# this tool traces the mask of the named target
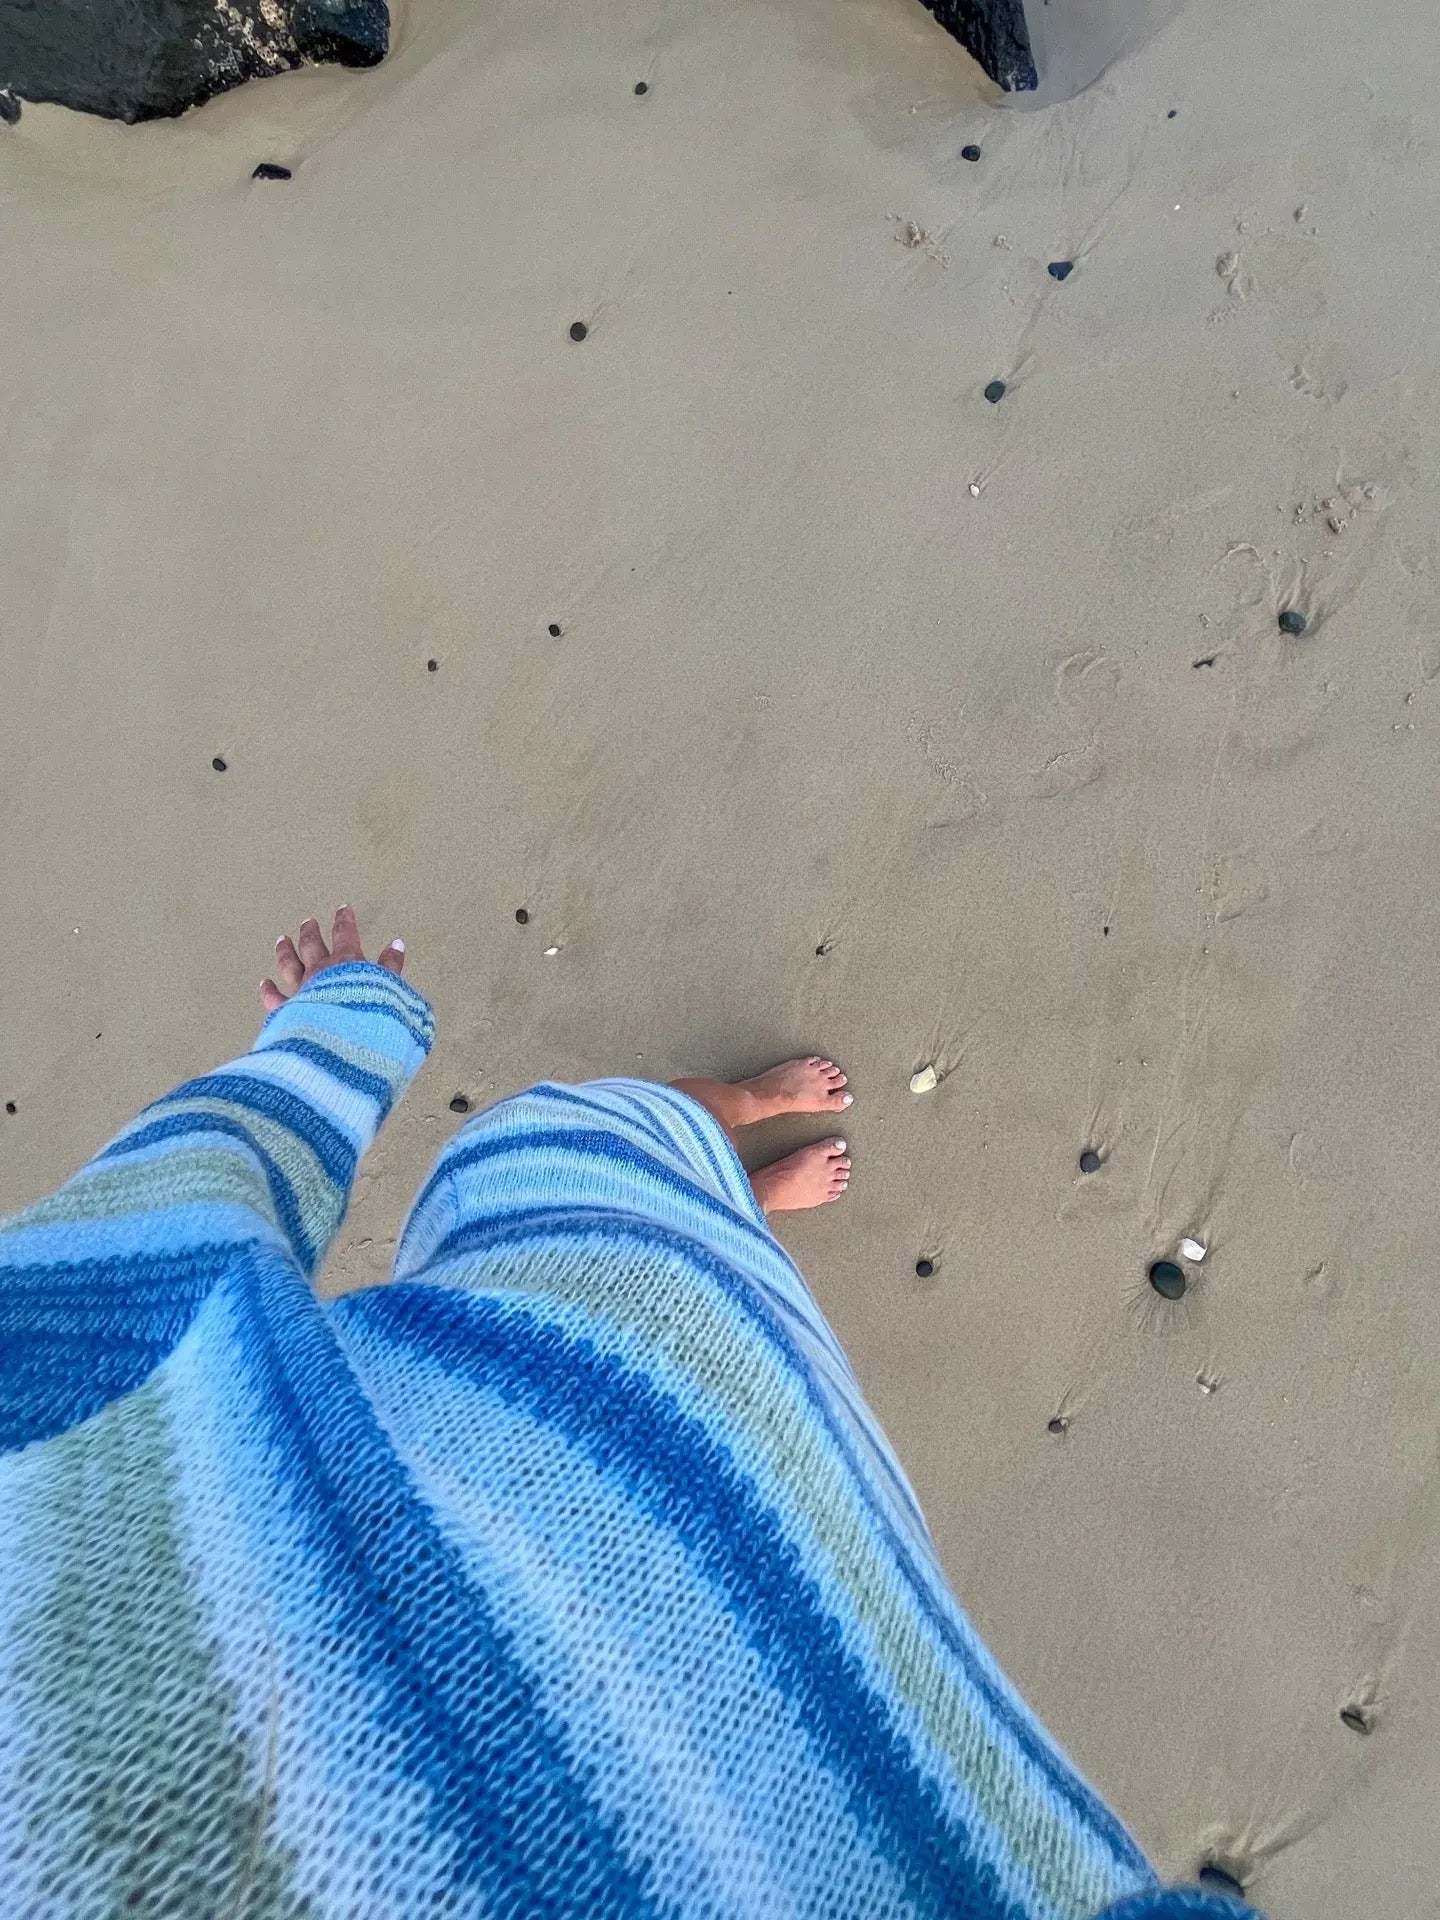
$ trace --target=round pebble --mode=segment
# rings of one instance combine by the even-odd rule
[[[431,658],[426,661],[427,672],[434,674],[438,671],[438,660]]]
[[[1239,1881],[1230,1873],[1214,1863],[1208,1863],[1200,1868],[1197,1876],[1198,1884],[1207,1891],[1224,1894],[1239,1899],[1244,1899],[1244,1890]]]
[[[573,342],[581,342],[585,340],[588,334],[588,327],[582,320],[576,320],[570,325],[569,336]]]
[[[217,755],[212,760],[212,768],[217,772],[224,773],[227,769],[227,761],[222,757]]]
[[[1354,1706],[1348,1706],[1340,1710],[1339,1717],[1343,1725],[1357,1734],[1368,1735],[1372,1729],[1370,1718],[1362,1708]]]
[[[976,162],[980,160],[982,151],[980,145],[968,144],[961,149],[961,157],[969,162]]]
[[[635,83],[633,91],[638,96],[644,96],[649,90],[648,83],[642,80]]]
[[[14,1116],[18,1111],[16,1103],[12,1100],[7,1100],[5,1104],[5,1111],[7,1115]]]
[[[922,1257],[915,1263],[915,1271],[917,1276],[923,1279],[927,1279],[933,1276],[935,1270],[933,1261]]]
[[[1047,1432],[1056,1436],[1062,1435],[1067,1431],[1068,1423],[1063,1417],[1054,1416],[1047,1423]]]
[[[1078,1164],[1081,1172],[1087,1174],[1092,1174],[1100,1170],[1102,1164],[1101,1157],[1094,1149],[1088,1148],[1081,1153]]]
[[[548,627],[548,632],[551,637],[561,637],[562,633],[562,627],[557,623],[551,622]]]
[[[1305,632],[1307,625],[1306,617],[1297,610],[1287,609],[1278,615],[1278,628],[1287,635],[1298,636]]]
[[[1148,1275],[1151,1286],[1165,1299],[1175,1301],[1183,1297],[1188,1285],[1183,1269],[1171,1260],[1158,1260],[1151,1264]]]
[[[1005,382],[997,379],[989,383],[984,390],[984,398],[992,404],[997,404],[1004,396],[1007,390]]]
[[[291,169],[278,163],[262,162],[253,169],[252,178],[259,180],[289,180],[294,176]]]
[[[1066,260],[1048,262],[1047,271],[1054,280],[1063,282],[1073,270],[1074,262]]]
[[[1172,119],[1176,117],[1178,110],[1174,109],[1170,109],[1167,113],[1167,118]]]
[[[449,1108],[453,1113],[462,1114],[470,1111],[470,1101],[464,1094],[457,1094],[449,1101]]]
[[[518,924],[523,925],[528,924],[530,917],[527,909],[523,906],[515,909],[515,919]]]

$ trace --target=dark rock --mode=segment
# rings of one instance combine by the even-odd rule
[[[569,328],[569,337],[576,342],[582,342],[587,338],[588,330],[587,324],[580,320],[575,320]]]
[[[1054,1416],[1047,1423],[1047,1432],[1055,1436],[1061,1436],[1067,1431],[1068,1421],[1059,1416]]]
[[[227,770],[227,762],[222,756],[215,756],[212,760],[212,768],[217,772],[222,773]]]
[[[369,67],[383,58],[388,46],[389,14],[385,0],[228,0],[223,9],[210,0],[38,0],[0,0],[0,91],[33,101],[48,101],[127,122],[173,116],[247,80],[323,62]]]
[[[1292,636],[1299,636],[1305,632],[1307,625],[1306,617],[1297,610],[1287,609],[1279,614],[1277,624],[1281,631]]]
[[[980,146],[975,144],[968,144],[961,149],[961,157],[968,162],[975,163],[982,158],[982,150]]]
[[[5,1111],[7,1115],[12,1116],[16,1115],[18,1111],[17,1104],[12,1100],[5,1101]]]
[[[21,116],[21,101],[8,91],[0,91],[0,123],[11,125],[17,124]]]
[[[1183,1297],[1188,1285],[1184,1270],[1173,1261],[1159,1260],[1150,1265],[1148,1277],[1153,1288],[1165,1299],[1175,1301]]]
[[[997,379],[989,383],[984,390],[984,398],[992,404],[998,404],[1006,392],[1006,384],[1002,381]]]
[[[464,1094],[456,1094],[449,1102],[450,1111],[457,1114],[463,1114],[470,1112],[470,1101]]]
[[[935,1270],[933,1262],[927,1258],[920,1258],[915,1265],[915,1271],[918,1277],[925,1279],[931,1278]]]
[[[293,175],[292,169],[277,163],[261,162],[252,171],[252,179],[281,181],[291,179]]]
[[[528,924],[530,916],[527,909],[522,906],[515,910],[515,919],[518,924],[523,925]]]
[[[1167,113],[1167,119],[1174,119],[1177,115],[1178,110],[1174,109],[1170,109]]]
[[[636,96],[644,96],[649,90],[648,83],[642,80],[636,83],[633,90]]]
[[[1074,267],[1073,261],[1051,261],[1046,268],[1049,274],[1054,280],[1062,282],[1068,278]]]
[[[548,627],[548,632],[551,637],[561,637],[562,633],[562,627],[557,623],[551,622]]]
[[[1367,1712],[1359,1706],[1347,1706],[1340,1711],[1339,1719],[1346,1728],[1360,1735],[1368,1735],[1372,1730],[1372,1722]]]
[[[1087,1148],[1079,1155],[1079,1167],[1082,1173],[1092,1174],[1100,1170],[1102,1164],[1101,1157],[1095,1150]]]
[[[1007,91],[1035,90],[1038,80],[1022,0],[922,0],[939,24],[969,51],[988,75]]]
[[[1243,1886],[1231,1873],[1213,1862],[1201,1867],[1197,1875],[1198,1884],[1208,1892],[1225,1895],[1241,1900],[1245,1898]]]
[[[427,671],[432,674],[438,672],[438,660],[431,658],[426,661]]]

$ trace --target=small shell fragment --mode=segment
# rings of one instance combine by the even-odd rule
[[[909,1090],[915,1094],[923,1094],[934,1090],[939,1085],[939,1076],[933,1064],[924,1067],[912,1075],[909,1081]]]
[[[979,483],[973,481],[969,483],[969,491],[972,497],[979,498],[981,490]]]
[[[1178,1244],[1178,1250],[1187,1260],[1198,1264],[1205,1259],[1208,1249],[1204,1243],[1192,1237],[1187,1236],[1181,1238]]]
[[[552,945],[543,950],[545,957],[555,957],[560,951],[559,945]]]

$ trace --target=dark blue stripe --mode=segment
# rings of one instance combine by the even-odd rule
[[[296,1056],[319,1068],[332,1078],[372,1100],[377,1108],[377,1128],[388,1117],[393,1099],[391,1083],[383,1077],[349,1062],[320,1044],[302,1037],[284,1037],[266,1045],[260,1052],[260,1058],[269,1053],[284,1053]]]
[[[1041,1772],[1049,1790],[1112,1851],[1122,1865],[1148,1875],[1149,1863],[1111,1810],[1058,1755],[1024,1711],[1018,1716],[1009,1695],[997,1687],[989,1669],[949,1610],[935,1603],[926,1569],[916,1563],[914,1547],[896,1527],[857,1456],[850,1432],[815,1379],[813,1371],[772,1308],[759,1293],[753,1282],[682,1234],[648,1221],[628,1222],[618,1216],[573,1215],[569,1221],[557,1213],[548,1229],[557,1238],[610,1245],[631,1238],[662,1246],[697,1265],[742,1318],[751,1321],[795,1372],[815,1420],[845,1462],[853,1485],[890,1552],[914,1602],[992,1714],[1012,1736],[1021,1755]],[[481,1225],[459,1229],[449,1237],[453,1256],[511,1244],[533,1244],[537,1226],[517,1221],[513,1212],[502,1229]],[[386,1294],[424,1285],[423,1270]],[[347,1296],[344,1307],[373,1298],[369,1292]],[[460,1244],[473,1231],[473,1245]],[[917,1513],[908,1494],[905,1504]],[[426,1265],[438,1265],[436,1255]]]
[[[151,1250],[53,1263],[0,1267],[0,1451],[8,1451],[65,1432],[148,1379],[185,1334],[206,1297],[236,1257],[234,1249],[204,1245],[168,1255]]]
[[[533,1680],[401,1462],[340,1350],[322,1308],[284,1269],[256,1262],[254,1283],[236,1292],[239,1368],[253,1418],[264,1426],[255,1448],[284,1467],[286,1495],[304,1530],[305,1580],[336,1597],[339,1630],[380,1697],[362,1704],[370,1739],[397,1736],[399,1769],[426,1794],[428,1821],[456,1888],[479,1887],[485,1911],[499,1915],[640,1920],[656,1914],[646,1889],[646,1870],[626,1859],[617,1827],[596,1808],[569,1762],[561,1733],[544,1717]]]
[[[98,1154],[95,1165],[110,1157],[134,1151],[174,1139],[188,1139],[193,1147],[204,1135],[217,1133],[239,1140],[253,1156],[264,1175],[280,1223],[302,1268],[308,1275],[315,1265],[316,1251],[291,1184],[279,1166],[238,1120],[218,1114],[174,1113],[137,1127]],[[338,1197],[343,1200],[349,1181]]]
[[[937,1786],[919,1774],[883,1700],[871,1689],[775,1512],[754,1494],[723,1439],[615,1359],[551,1326],[536,1327],[512,1303],[407,1284],[353,1296],[350,1308],[405,1352],[417,1352],[481,1385],[585,1451],[601,1472],[688,1550],[700,1578],[719,1588],[775,1688],[783,1694],[810,1737],[816,1760],[842,1785],[852,1814],[900,1879],[917,1914],[982,1920],[1027,1920],[1023,1909],[1006,1898],[994,1869],[979,1858],[962,1820],[948,1816]]]
[[[354,1144],[302,1095],[275,1080],[255,1074],[222,1070],[187,1082],[141,1112],[159,1114],[181,1100],[218,1099],[260,1115],[303,1141],[313,1151],[328,1179],[347,1196],[355,1173],[358,1157]],[[131,1142],[123,1138],[104,1152],[125,1151]]]

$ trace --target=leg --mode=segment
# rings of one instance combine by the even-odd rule
[[[846,1075],[827,1058],[813,1056],[782,1063],[755,1077],[733,1083],[704,1078],[679,1079],[670,1084],[704,1106],[734,1139],[736,1129],[784,1114],[843,1111],[854,1099],[846,1089]],[[839,1198],[848,1183],[850,1164],[843,1138],[818,1142],[756,1171],[750,1178],[758,1201],[765,1213],[808,1208]]]

